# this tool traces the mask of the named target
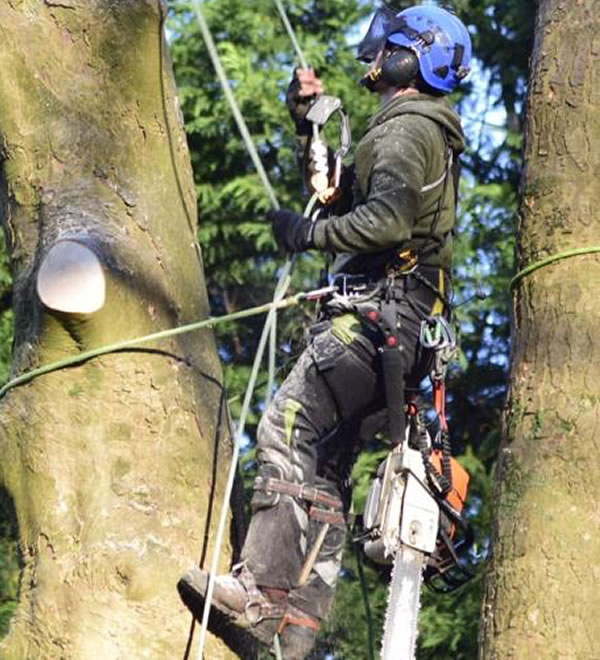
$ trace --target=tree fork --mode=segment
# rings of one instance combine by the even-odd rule
[[[597,658],[600,647],[600,602],[597,585],[600,574],[600,476],[597,429],[600,418],[600,400],[597,393],[597,365],[600,361],[600,311],[597,302],[600,291],[600,260],[597,255],[582,255],[535,270],[519,282],[514,293],[513,334],[509,395],[499,462],[493,546],[482,614],[480,657],[489,660],[532,658]],[[518,233],[518,268],[561,251],[600,244],[596,210],[600,169],[600,151],[593,146],[600,142],[600,86],[596,75],[600,64],[600,43],[595,0],[565,3],[561,0],[539,0],[528,100],[524,171]]]
[[[0,3],[1,52],[0,127],[1,146],[0,205],[14,282],[15,337],[13,371],[17,373],[80,351],[202,319],[208,311],[200,254],[195,242],[196,217],[194,189],[183,128],[161,30],[165,7],[157,0],[16,0]],[[9,392],[0,404],[0,483],[15,502],[22,567],[18,610],[0,650],[2,659],[179,657],[185,649],[190,620],[174,589],[179,576],[202,551],[215,503],[220,501],[230,448],[221,372],[211,331],[201,331],[139,349],[117,353],[41,377]],[[210,640],[207,651],[211,658],[232,657],[219,641]]]

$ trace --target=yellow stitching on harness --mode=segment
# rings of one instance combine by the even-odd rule
[[[444,306],[443,299],[442,301],[438,295],[431,311],[431,316],[440,315],[444,312]],[[438,281],[438,288],[442,295],[446,294],[445,293],[444,285],[445,283],[443,270],[439,268]]]
[[[285,442],[290,447],[291,443],[294,425],[298,411],[301,410],[302,406],[299,402],[290,398],[286,400],[284,407],[284,416],[285,438]]]
[[[334,317],[332,321],[332,334],[346,345],[350,345],[359,332],[360,330],[360,323],[354,314],[345,314],[343,315]]]

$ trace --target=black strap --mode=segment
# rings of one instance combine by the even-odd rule
[[[378,310],[372,305],[357,306],[357,311],[366,321],[379,329],[383,336],[383,344],[381,348],[381,356],[389,423],[390,437],[393,444],[398,445],[404,440],[406,431],[404,373],[403,347],[400,338],[399,317],[396,300],[393,289],[393,282],[388,282],[386,294],[380,304]]]
[[[382,363],[386,397],[389,419],[389,424],[391,440],[395,446],[401,443],[405,436],[406,422],[404,408],[404,399],[405,395],[404,386],[403,360],[399,349],[390,349],[386,347],[382,352]]]
[[[455,42],[455,47],[453,59],[451,64],[451,68],[456,71],[459,70],[463,60],[465,49],[463,45]]]

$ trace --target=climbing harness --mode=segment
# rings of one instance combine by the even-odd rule
[[[437,432],[431,437],[413,397],[404,392],[404,363],[399,322],[399,301],[408,301],[404,285],[411,278],[423,283],[430,292],[450,307],[442,291],[420,272],[418,260],[413,253],[406,252],[400,265],[388,270],[385,277],[339,274],[331,280],[339,287],[327,306],[334,313],[354,313],[366,324],[376,329],[381,339],[380,352],[387,404],[389,430],[392,449],[388,457],[380,466],[370,489],[363,517],[362,539],[366,555],[376,562],[393,565],[382,651],[383,660],[412,659],[416,642],[416,616],[418,611],[420,586],[423,579],[436,590],[456,588],[471,576],[461,565],[460,555],[470,547],[472,536],[462,514],[469,478],[467,473],[452,456],[445,407],[445,379],[448,367],[457,350],[454,334],[446,318],[440,314],[423,317],[420,330],[420,343],[432,356],[431,378],[433,406],[437,419]]]

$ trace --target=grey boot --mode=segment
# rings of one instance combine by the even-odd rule
[[[257,587],[253,577],[243,563],[234,567],[231,574],[215,577],[209,622],[210,631],[222,637],[223,630],[234,626],[240,633],[245,632],[265,644],[271,645],[287,606],[285,601],[279,603],[273,602]],[[197,620],[201,620],[204,608],[205,598],[208,587],[209,574],[198,568],[194,568],[184,575],[179,581],[177,586],[182,600]]]
[[[255,651],[253,641],[257,640],[269,646],[273,643],[275,634],[279,632],[283,660],[304,660],[313,646],[319,626],[318,621],[288,603],[286,599],[274,602],[257,586],[252,575],[243,563],[234,567],[231,574],[215,577],[209,622],[209,629],[243,658],[253,658]],[[177,586],[182,600],[197,620],[201,620],[208,586],[209,574],[195,567],[180,579]]]

